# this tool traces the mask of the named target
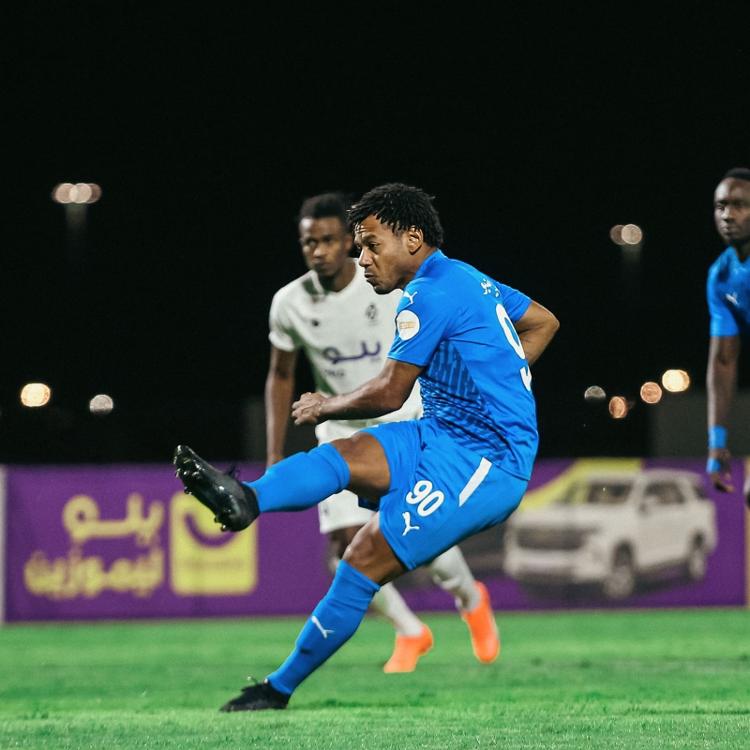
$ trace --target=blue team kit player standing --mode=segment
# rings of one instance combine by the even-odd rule
[[[706,292],[710,321],[710,339],[707,371],[708,441],[708,457],[706,469],[714,486],[724,492],[733,492],[730,468],[731,454],[728,445],[728,431],[731,407],[736,387],[741,337],[746,336],[750,328],[750,168],[731,168],[720,181],[714,192],[714,218],[717,231],[727,247],[712,264],[708,272]],[[750,506],[750,474],[746,479],[744,491],[746,501]]]

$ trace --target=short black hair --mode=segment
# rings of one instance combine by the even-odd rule
[[[305,218],[319,219],[332,217],[339,218],[343,225],[347,226],[348,220],[347,211],[352,202],[353,196],[343,191],[333,191],[314,195],[303,200],[297,216],[297,223]]]
[[[746,181],[750,181],[750,169],[742,167],[736,167],[727,171],[722,179],[737,179]]]
[[[381,222],[397,233],[415,227],[422,230],[425,242],[429,245],[437,247],[443,243],[443,230],[438,213],[433,204],[434,197],[419,188],[401,183],[387,183],[371,189],[349,208],[348,215],[350,231],[372,214]]]

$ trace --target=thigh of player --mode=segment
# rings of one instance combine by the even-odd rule
[[[388,441],[382,425],[374,435],[382,440],[391,469],[391,491],[379,502],[380,530],[396,556],[408,570],[430,562],[441,553],[468,537],[505,520],[519,504],[527,488],[527,481],[509,474],[474,452],[464,448],[445,435],[426,436],[412,461],[405,461],[397,441]]]

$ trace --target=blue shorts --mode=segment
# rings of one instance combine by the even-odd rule
[[[458,444],[429,419],[387,423],[361,430],[375,437],[383,448],[390,468],[390,491],[381,498],[378,507],[381,531],[398,559],[410,570],[430,562],[443,552],[468,537],[504,521],[520,503],[528,484],[527,480],[514,476],[495,466],[480,455]]]

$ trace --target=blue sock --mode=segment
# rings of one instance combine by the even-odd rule
[[[278,669],[266,678],[276,690],[290,695],[300,683],[344,644],[355,632],[362,620],[374,595],[381,587],[346,562],[340,561],[329,591],[316,607],[297,638],[295,649]]]
[[[259,510],[263,512],[304,510],[345,489],[349,482],[350,474],[348,464],[337,450],[329,444],[324,444],[309,451],[295,454],[270,467],[259,480],[245,483],[253,489],[258,500]]]

